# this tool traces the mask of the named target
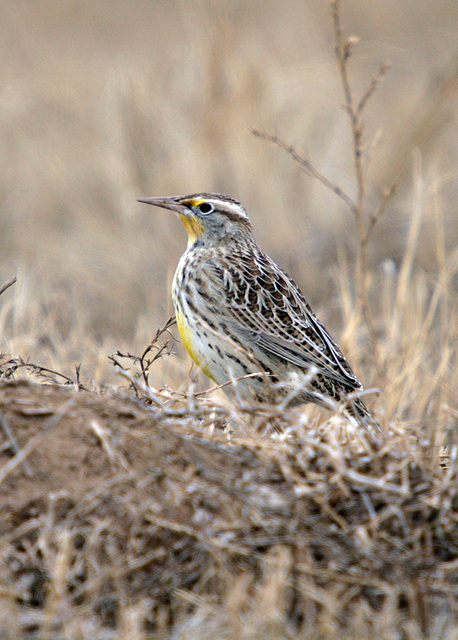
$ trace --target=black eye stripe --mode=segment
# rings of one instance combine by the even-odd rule
[[[200,212],[205,214],[209,213],[213,210],[213,206],[210,204],[206,202],[199,204],[198,208],[200,211]]]

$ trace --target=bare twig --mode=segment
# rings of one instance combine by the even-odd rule
[[[20,357],[14,358],[2,364],[3,369],[6,365],[6,371],[2,374],[6,377],[11,377],[18,369],[23,368],[30,370],[33,373],[49,381],[59,384],[55,377],[62,378],[65,382],[66,385],[74,385],[76,382],[64,374],[40,365],[25,361]]]
[[[255,128],[250,128],[250,130],[255,136],[272,143],[279,148],[287,152],[303,169],[307,174],[319,180],[322,184],[328,188],[344,201],[354,213],[355,204],[349,195],[344,192],[342,188],[335,184],[327,178],[308,160],[303,157],[290,145],[277,136],[272,134],[267,133]]]
[[[12,278],[1,286],[0,287],[0,295],[10,287],[18,280],[16,279],[18,278],[14,277]]]
[[[345,109],[349,118],[352,132],[354,163],[357,185],[357,196],[353,211],[360,242],[357,258],[358,296],[360,303],[363,303],[363,298],[366,287],[366,269],[367,261],[364,223],[363,210],[366,193],[362,157],[362,140],[363,130],[361,118],[361,110],[354,106],[354,100],[348,73],[348,63],[356,40],[352,39],[344,40],[340,17],[340,0],[333,0],[331,4],[334,26],[335,40],[336,44],[335,51],[340,73],[345,100]],[[363,97],[359,103],[364,105],[367,101]],[[370,87],[364,96],[370,95]]]
[[[374,93],[379,83],[391,66],[387,63],[383,63],[380,67],[378,72],[376,76],[372,79],[370,84],[366,91],[361,98],[357,107],[356,112],[360,116],[367,104],[367,103]]]
[[[62,384],[57,378],[61,378],[64,382],[65,385],[74,385],[76,384],[79,389],[84,389],[83,385],[80,381],[80,365],[76,366],[77,383],[76,382],[64,374],[52,369],[30,362],[23,360],[21,356],[7,360],[1,363],[0,373],[0,377],[6,378],[10,378],[14,375],[16,371],[22,368],[25,369],[51,383]]]
[[[169,355],[173,352],[171,344],[175,339],[169,330],[176,322],[175,316],[171,316],[167,321],[163,327],[159,328],[151,341],[140,357],[129,353],[122,353],[118,350],[115,355],[124,358],[130,359],[134,365],[139,364],[141,370],[138,376],[142,377],[146,385],[149,385],[148,372],[153,363],[165,355]],[[159,338],[166,333],[169,335],[169,339],[162,346],[157,345]],[[125,369],[113,356],[109,356],[109,360],[116,366]],[[153,353],[152,358],[147,358],[149,353]]]
[[[167,340],[165,344],[160,347],[156,344],[159,338],[166,332],[173,342],[174,338],[169,329],[176,324],[175,316],[171,316],[163,327],[158,329],[149,346],[145,350],[139,360],[142,371],[142,375],[146,384],[148,384],[148,370],[154,362],[165,355],[169,355],[171,352],[170,340]],[[152,352],[154,347],[157,349],[152,359],[146,359],[148,353]]]

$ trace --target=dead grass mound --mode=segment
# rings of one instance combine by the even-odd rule
[[[0,413],[2,420],[0,482],[0,559],[1,637],[92,638],[338,638],[455,638],[456,595],[458,586],[458,495],[456,447],[451,449],[449,464],[444,468],[426,444],[406,430],[375,443],[365,434],[348,434],[338,422],[313,430],[301,425],[300,413],[262,415],[263,424],[282,421],[283,434],[275,437],[236,428],[230,437],[217,427],[230,416],[226,410],[203,401],[175,399],[150,407],[132,397],[118,397],[29,382],[9,382],[0,385]]]

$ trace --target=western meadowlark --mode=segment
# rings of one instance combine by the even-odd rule
[[[223,387],[228,395],[240,401],[284,402],[288,406],[311,402],[330,408],[338,403],[350,419],[359,424],[377,424],[357,394],[362,386],[336,344],[316,317],[295,282],[265,254],[255,241],[251,224],[244,208],[237,200],[220,194],[197,193],[186,196],[147,198],[138,201],[167,209],[178,214],[188,233],[188,247],[180,260],[173,280],[172,293],[178,328],[186,349],[199,367],[219,385],[230,382]]]

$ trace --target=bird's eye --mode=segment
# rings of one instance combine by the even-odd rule
[[[201,204],[200,204],[198,208],[201,213],[206,214],[211,213],[209,212],[213,211],[213,206],[210,204],[206,202],[205,202]]]

